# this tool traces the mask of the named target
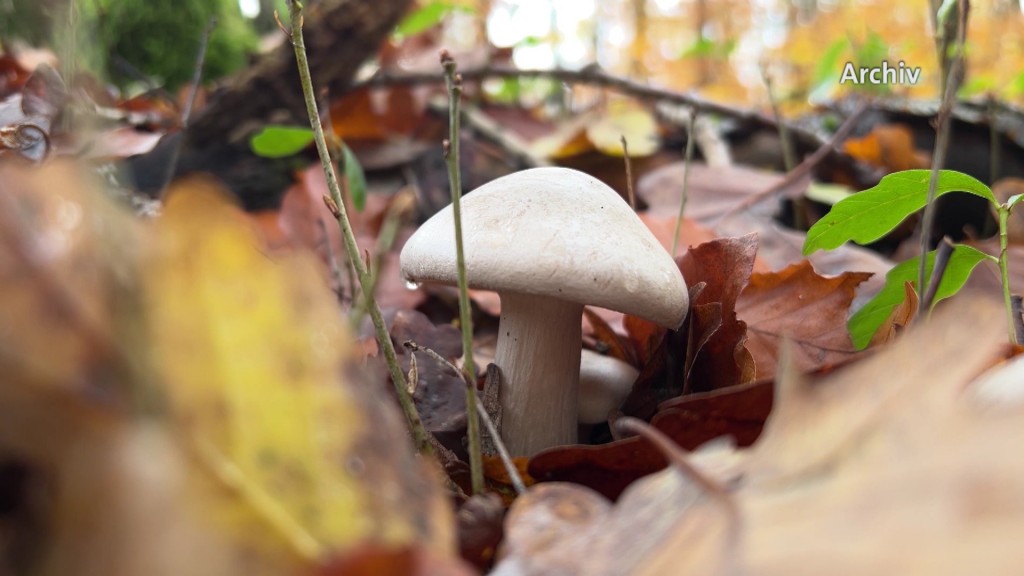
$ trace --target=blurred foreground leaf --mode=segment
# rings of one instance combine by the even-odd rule
[[[0,458],[16,457],[53,474],[54,501],[37,554],[26,561],[32,573],[105,575],[161,574],[224,575],[297,573],[310,570],[331,555],[351,552],[369,544],[397,548],[414,544],[443,557],[453,552],[452,517],[431,470],[413,454],[406,432],[382,388],[368,385],[353,368],[350,341],[324,278],[311,257],[299,254],[276,261],[269,259],[245,216],[212,183],[190,180],[171,189],[163,218],[148,231],[88,186],[89,178],[65,164],[31,172],[5,170],[0,177],[0,444]]]

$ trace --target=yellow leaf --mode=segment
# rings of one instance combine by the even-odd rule
[[[352,347],[322,274],[310,258],[296,257],[275,263],[259,250],[257,237],[239,209],[229,204],[221,191],[208,183],[191,181],[172,190],[157,230],[157,253],[145,273],[155,362],[166,381],[175,413],[186,428],[194,454],[202,466],[234,490],[304,557],[314,559],[368,540],[391,546],[419,541],[447,554],[452,546],[447,518],[433,509],[442,496],[413,458],[406,434],[394,413],[380,408],[387,400],[369,393],[380,390],[341,378]]]
[[[657,123],[652,113],[646,109],[623,101],[614,101],[609,106],[608,110],[594,122],[587,125],[586,134],[596,149],[607,155],[623,157],[622,137],[627,140],[630,157],[641,157],[650,155],[657,151],[660,144]]]
[[[531,152],[538,157],[556,159],[569,157],[592,150],[593,146],[586,134],[586,126],[595,120],[596,116],[591,112],[580,115],[569,121],[561,124],[551,133],[537,139],[530,145]]]

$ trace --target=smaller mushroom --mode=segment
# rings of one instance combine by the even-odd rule
[[[631,391],[634,383],[639,374],[638,370],[628,363],[613,357],[603,355],[587,349],[582,349],[579,386],[578,423],[583,424],[598,424],[606,421],[610,412],[620,407]]]

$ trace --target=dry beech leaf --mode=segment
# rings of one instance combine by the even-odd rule
[[[461,431],[465,430],[465,384],[460,375],[452,373],[446,366],[423,354],[417,354],[417,365],[418,380],[415,384],[413,399],[426,429],[432,433]],[[452,362],[462,355],[461,331],[449,324],[436,326],[423,314],[414,310],[398,310],[390,323],[390,333],[394,341],[400,345],[396,347],[397,358],[404,374],[409,372],[412,354],[402,344],[408,340],[430,349]]]
[[[1024,560],[1024,551],[1019,545],[1024,517],[1024,460],[1019,455],[1019,439],[1024,437],[1024,409],[1019,403],[999,410],[969,402],[963,386],[1002,353],[1001,310],[984,300],[952,301],[932,318],[873,356],[820,381],[808,382],[783,370],[777,389],[776,408],[745,466],[745,482],[736,495],[745,519],[743,562],[751,574],[919,574],[1012,573]]]
[[[557,159],[571,157],[592,150],[593,146],[586,134],[586,127],[597,120],[598,115],[594,110],[586,113],[578,115],[556,127],[554,131],[533,140],[529,147],[532,154],[538,157]]]
[[[711,440],[724,436],[732,437],[739,446],[747,446],[753,443],[760,433],[771,408],[773,387],[770,378],[746,385],[734,386],[710,392],[685,395],[662,403],[651,422],[652,426],[661,431],[684,450],[694,450]],[[540,480],[573,482],[588,487],[611,499],[617,499],[624,490],[637,479],[662,469],[666,464],[665,457],[646,441],[636,436],[597,446],[565,446],[543,451],[529,461],[529,473]]]
[[[846,318],[858,286],[870,277],[869,273],[847,272],[835,277],[827,278],[816,273],[810,263],[805,260],[777,272],[752,274],[736,305],[737,315],[747,323],[747,347],[754,359],[758,374],[774,374],[779,345],[782,337],[788,338],[797,346],[793,359],[798,369],[808,371],[824,364],[835,363],[855,354],[846,326]]]
[[[752,233],[740,238],[725,238],[712,241],[688,250],[677,262],[689,285],[704,281],[707,285],[691,302],[691,318],[687,320],[689,342],[702,344],[699,355],[695,349],[689,363],[691,369],[685,376],[685,390],[704,391],[750,382],[754,377],[754,364],[746,347],[747,325],[738,319],[735,310],[737,301],[751,274],[758,245],[757,234]]]
[[[506,539],[494,573],[509,576],[580,574],[608,575],[631,574],[724,574],[729,572],[735,540],[736,518],[705,488],[675,466],[632,483],[614,506],[598,493],[578,485],[556,482],[537,485],[513,504],[506,519]]]
[[[314,570],[306,572],[299,576],[373,576],[390,575],[413,576],[474,576],[478,573],[464,562],[454,558],[439,555],[435,552],[414,544],[402,548],[374,546],[365,546],[348,553],[333,557]]]
[[[333,299],[316,264],[302,254],[273,262],[258,250],[254,233],[241,211],[228,203],[222,192],[204,181],[190,181],[171,189],[159,226],[156,256],[145,272],[153,338],[153,359],[168,385],[174,410],[206,471],[227,467],[235,471],[244,502],[260,511],[304,555],[346,551],[362,541],[397,546],[417,541],[441,554],[452,552],[450,517],[438,512],[445,504],[431,474],[412,454],[404,428],[395,412],[386,410],[381,389],[355,383],[353,373],[341,379],[346,361],[351,360],[351,340],[340,324]]]
[[[732,212],[737,206],[759,192],[770,189],[781,183],[785,175],[737,166],[711,166],[693,161],[688,179],[685,230],[687,220],[692,220],[718,237],[737,236],[757,231],[759,238],[758,252],[753,271],[762,272],[780,269],[805,259],[800,249],[804,242],[804,233],[783,228],[774,219],[778,203],[765,200],[741,211]],[[667,219],[673,226],[679,209],[685,163],[678,162],[655,169],[642,176],[637,182],[637,195],[650,206],[645,217],[658,238],[670,240],[674,227],[659,234],[657,219]],[[877,275],[865,284],[877,292],[884,282],[885,273],[894,266],[892,262],[865,248],[853,245],[845,245],[834,250],[817,252],[809,258],[820,274],[838,274],[845,271],[873,272]],[[697,242],[681,242],[680,246]]]
[[[623,157],[622,137],[627,140],[629,157],[641,157],[650,155],[657,151],[660,145],[660,138],[657,122],[651,112],[645,108],[626,101],[617,100],[610,103],[606,111],[598,117],[596,121],[586,124],[586,135],[596,149],[606,155],[618,157]]]
[[[0,352],[0,371],[8,382],[50,388],[75,394],[110,394],[113,401],[127,401],[119,389],[93,370],[125,352],[115,341],[115,318],[131,315],[133,303],[125,295],[135,290],[132,268],[138,256],[139,230],[135,221],[92,187],[94,183],[86,172],[67,162],[52,163],[47,170],[18,170],[8,163],[0,172]]]
[[[589,307],[583,307],[583,314],[590,326],[591,331],[596,340],[607,348],[607,355],[625,362],[633,366],[637,365],[636,350],[629,345],[625,338],[616,333],[604,319]]]
[[[880,124],[871,129],[870,133],[861,138],[848,138],[843,145],[844,151],[855,158],[878,167],[885,168],[887,172],[895,172],[914,169],[927,168],[929,163],[926,156],[920,153],[914,148],[913,133],[908,126],[901,124]]]
[[[909,332],[893,346],[882,350],[868,361],[850,366],[821,382],[808,383],[794,365],[781,362],[783,372],[777,377],[775,407],[762,435],[752,452],[748,473],[755,482],[778,481],[778,477],[789,477],[828,466],[831,459],[840,457],[848,443],[858,439],[879,420],[895,411],[913,406],[913,411],[920,412],[928,399],[955,402],[955,392],[983,369],[998,352],[998,344],[1003,336],[998,329],[1000,316],[988,301],[976,300],[971,305],[942,309],[931,323]]]
[[[909,330],[889,346],[820,378],[801,375],[790,358],[793,348],[784,345],[771,416],[760,439],[749,449],[736,451],[703,449],[691,456],[691,463],[721,486],[731,486],[730,501],[741,519],[736,540],[723,540],[721,512],[710,507],[653,500],[636,502],[629,496],[654,478],[667,478],[672,469],[635,482],[612,509],[592,504],[580,523],[564,525],[524,560],[521,549],[509,550],[510,574],[557,573],[601,573],[698,574],[737,573],[720,564],[687,564],[695,555],[716,558],[707,552],[726,549],[741,573],[772,575],[813,574],[1008,574],[1024,563],[1024,550],[1019,545],[1024,517],[1024,458],[1019,457],[1019,440],[1024,437],[1024,401],[973,389],[976,376],[1004,355],[1001,308],[983,299],[956,299],[939,309],[932,319]],[[509,512],[509,534],[528,525],[546,528],[560,525],[553,512],[580,499],[578,494],[549,494],[545,502],[527,497],[520,501],[533,514],[527,524],[524,510]],[[566,561],[551,557],[556,548],[578,562],[565,572]],[[538,555],[552,560],[535,571]],[[625,546],[651,545],[638,554]]]
[[[893,309],[889,316],[879,327],[870,342],[869,347],[891,343],[916,317],[919,304],[919,299],[911,281],[905,281],[904,285],[905,297],[903,301]]]
[[[413,542],[439,556],[451,556],[454,546],[451,512],[433,475],[412,453],[404,427],[382,390],[362,384],[350,366],[351,347],[321,273],[308,257],[272,262],[263,252],[248,219],[209,184],[184,183],[169,194],[164,217],[146,231],[89,184],[90,179],[68,164],[55,163],[34,171],[4,170],[0,192],[0,367],[5,375],[0,391],[0,459],[13,457],[46,471],[53,487],[43,519],[47,530],[35,556],[24,559],[34,574],[105,576],[180,574],[220,576],[299,573],[334,552],[350,551],[368,542],[400,548]]]
[[[496,551],[504,536],[503,522],[507,506],[497,494],[490,493],[472,495],[460,508],[457,515],[459,539],[460,556],[482,571],[486,570],[493,562]]]

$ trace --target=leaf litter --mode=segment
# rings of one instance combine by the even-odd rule
[[[1024,506],[1012,439],[1023,437],[1014,354],[998,344],[999,315],[980,299],[943,303],[932,321],[913,327],[916,293],[904,283],[894,309],[867,353],[857,353],[842,321],[880,286],[890,261],[854,246],[801,259],[804,234],[782,228],[768,204],[733,213],[743,199],[778,183],[782,175],[731,167],[697,167],[679,244],[688,247],[677,260],[690,285],[693,308],[681,332],[666,331],[636,318],[587,309],[586,343],[641,370],[628,401],[593,437],[607,444],[558,447],[515,463],[532,488],[501,518],[513,492],[499,460],[488,458],[489,497],[470,497],[453,516],[432,469],[412,457],[373,366],[341,326],[325,267],[297,254],[312,248],[325,264],[342,253],[316,168],[285,198],[283,210],[247,217],[205,183],[184,183],[168,198],[167,213],[153,226],[141,225],[93,193],[73,171],[42,182],[5,170],[0,193],[14,199],[0,233],[0,367],[14,385],[0,385],[0,438],[32,466],[45,465],[61,487],[51,513],[59,552],[47,558],[44,573],[111,573],[96,567],[104,554],[124,573],[153,573],[154,567],[197,574],[268,573],[474,573],[453,556],[456,520],[462,556],[479,570],[505,574],[945,573],[1004,572],[1022,561],[1014,544]],[[421,89],[392,88],[383,93],[357,92],[335,105],[331,121],[360,151],[399,148],[379,169],[407,162],[428,147],[415,140],[421,123],[431,123]],[[570,162],[621,155],[618,131],[630,131],[630,153],[649,156],[668,135],[642,107],[600,113],[563,130],[560,153]],[[452,360],[462,351],[447,314],[451,294],[435,289],[409,290],[399,284],[381,286],[394,340],[414,339]],[[427,423],[460,454],[462,379],[420,358],[416,401]],[[641,178],[642,218],[664,246],[672,246],[679,195],[678,165],[662,171],[656,187]],[[846,147],[863,161],[917,168],[923,160],[907,144],[907,131],[881,129]],[[108,159],[145,151],[155,135],[119,125],[86,155]],[[174,126],[175,114],[162,99],[141,98],[119,104],[126,119],[159,131]],[[373,245],[395,193],[372,190],[354,225],[363,245]],[[640,416],[685,452],[669,449],[618,429],[623,415]],[[500,306],[492,293],[474,295],[481,327],[474,345],[485,351]],[[106,515],[86,547],[75,518],[82,514]],[[63,103],[46,97],[20,112],[54,119]],[[377,257],[383,283],[395,277],[395,247]],[[1003,380],[969,381],[1009,356]],[[22,91],[27,73],[14,65],[4,90]],[[656,157],[640,172],[658,175]],[[786,196],[800,196],[802,180]]]

